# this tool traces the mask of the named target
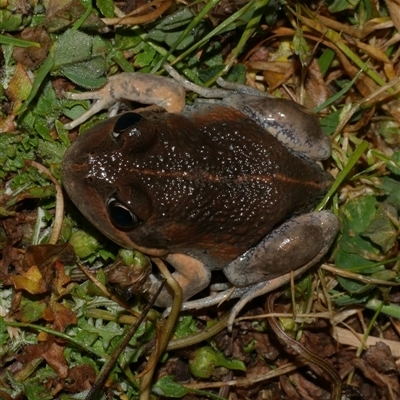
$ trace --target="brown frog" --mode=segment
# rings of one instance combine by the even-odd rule
[[[123,247],[137,249],[149,255],[163,258],[175,268],[174,276],[182,288],[185,301],[210,285],[211,271],[222,269],[228,280],[236,287],[229,295],[242,298],[232,313],[230,324],[237,313],[249,300],[289,281],[290,271],[296,271],[297,275],[318,262],[329,249],[339,229],[338,220],[330,211],[310,212],[330,187],[333,178],[315,161],[328,158],[331,152],[330,141],[322,132],[317,118],[300,105],[288,100],[273,98],[248,87],[219,81],[223,89],[204,89],[183,79],[170,66],[168,70],[175,79],[138,73],[114,76],[101,91],[68,95],[71,99],[96,99],[93,107],[80,118],[66,126],[69,130],[98,111],[123,98],[162,107],[164,112],[145,110],[117,115],[97,125],[76,140],[66,154],[63,163],[63,184],[69,196],[88,220],[109,238]],[[185,88],[214,99],[185,106]],[[164,307],[171,306],[172,299],[168,289],[164,289],[155,304]],[[147,283],[148,293],[153,294],[159,285],[159,277],[151,275]],[[196,307],[215,303],[220,297],[193,302]]]

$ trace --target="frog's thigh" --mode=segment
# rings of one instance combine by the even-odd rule
[[[209,285],[211,278],[211,272],[206,268],[202,262],[192,257],[182,254],[171,254],[167,256],[166,261],[174,267],[175,271],[172,275],[181,287],[183,292],[183,301],[185,301],[191,297],[198,293]],[[169,307],[172,303],[173,295],[170,288],[166,287],[162,291],[156,301],[156,305],[162,307]],[[155,293],[159,285],[159,281],[155,280],[149,290],[151,294]]]
[[[261,96],[233,94],[223,99],[223,104],[237,109],[255,121],[287,147],[312,159],[317,160],[321,160],[329,158],[331,151],[331,145],[329,137],[324,134],[320,126],[318,118],[304,107],[292,101],[265,96]]]
[[[256,246],[232,262],[224,268],[224,272],[229,281],[237,286],[248,286],[260,282],[268,281],[278,276],[306,265],[310,267],[319,261],[328,250],[334,239],[339,229],[338,219],[329,211],[321,211],[302,215],[291,219],[269,234]]]

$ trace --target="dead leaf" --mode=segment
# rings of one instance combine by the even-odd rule
[[[85,13],[86,9],[79,0],[50,0],[46,6],[46,17],[43,24],[47,28],[49,32],[55,32],[70,26]],[[94,29],[100,29],[105,27],[105,24],[92,12],[85,20],[82,27]]]
[[[47,362],[55,371],[60,378],[66,378],[68,375],[68,365],[64,355],[64,346],[59,346],[56,342],[52,341],[50,342],[45,342],[47,348],[42,354],[42,356]]]
[[[368,351],[363,354],[362,359],[356,357],[353,361],[353,365],[362,372],[365,377],[373,382],[383,390],[387,391],[389,390],[400,395],[399,373],[393,358],[391,354],[390,349],[387,345],[381,342],[375,345],[370,347]]]
[[[398,0],[386,0],[386,4],[388,8],[390,16],[392,20],[394,25],[399,33],[400,31],[400,1]]]
[[[6,92],[13,104],[12,114],[15,114],[21,106],[23,101],[27,99],[31,91],[32,87],[32,83],[26,71],[24,66],[18,62],[13,75]]]
[[[24,290],[32,294],[39,294],[44,293],[49,289],[41,274],[37,266],[33,265],[30,269],[21,275],[12,276],[11,280],[13,283],[16,290]]]
[[[304,101],[300,102],[307,108],[311,110],[320,105],[324,103],[329,98],[331,94],[329,88],[325,82],[321,72],[320,68],[316,59],[313,59],[309,66],[307,76],[305,82],[305,92]]]
[[[23,268],[25,269],[29,268],[33,265],[37,265],[37,266],[48,285],[52,284],[56,273],[55,264],[59,262],[66,265],[71,264],[75,261],[76,257],[72,248],[69,244],[53,245],[47,244],[43,245],[28,246],[25,255],[23,262]],[[62,277],[62,281],[66,280]]]
[[[69,292],[69,288],[64,288],[67,284],[71,282],[71,277],[65,274],[65,270],[64,266],[61,262],[57,261],[54,266],[55,270],[55,278],[52,284],[53,290],[54,293],[60,297],[61,297],[68,292]]]
[[[59,303],[52,303],[51,308],[53,313],[54,321],[52,325],[52,329],[60,332],[64,332],[66,327],[72,324],[76,324],[78,321],[76,316],[74,312],[68,308]]]
[[[50,36],[41,25],[33,28],[27,28],[22,31],[20,35],[22,39],[40,43],[40,47],[31,47],[25,48],[19,47],[15,47],[13,53],[14,58],[19,62],[29,69],[34,69],[40,65],[44,60],[47,56],[49,50],[50,50],[52,43]]]
[[[69,370],[68,379],[65,384],[68,390],[73,393],[78,393],[87,390],[91,389],[96,378],[96,373],[92,366],[87,364],[84,364],[73,367]]]

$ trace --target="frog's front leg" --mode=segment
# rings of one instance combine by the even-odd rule
[[[174,267],[175,271],[172,275],[181,287],[183,294],[183,301],[187,300],[204,289],[209,285],[211,278],[211,272],[206,268],[202,262],[192,257],[182,254],[170,254],[164,259]],[[154,305],[165,308],[171,306],[173,299],[172,291],[167,287],[161,291]],[[160,279],[154,275],[150,275],[148,282],[145,289],[152,297],[160,285]]]
[[[76,100],[94,100],[90,109],[73,121],[64,125],[65,129],[70,130],[82,123],[101,110],[111,107],[120,100],[128,100],[149,105],[155,105],[163,108],[168,112],[181,112],[185,106],[185,89],[171,78],[147,74],[135,73],[122,73],[117,75],[110,77],[107,84],[100,89],[92,92],[74,93],[65,93],[65,97]]]

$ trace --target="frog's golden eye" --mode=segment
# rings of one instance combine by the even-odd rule
[[[135,214],[125,205],[116,199],[111,197],[107,203],[107,206],[109,217],[113,225],[122,230],[127,230],[132,229],[139,220]]]
[[[139,114],[132,112],[128,112],[123,114],[119,117],[115,123],[114,128],[112,133],[113,137],[117,138],[119,135],[128,129],[131,128],[143,119],[143,118],[144,117]]]

